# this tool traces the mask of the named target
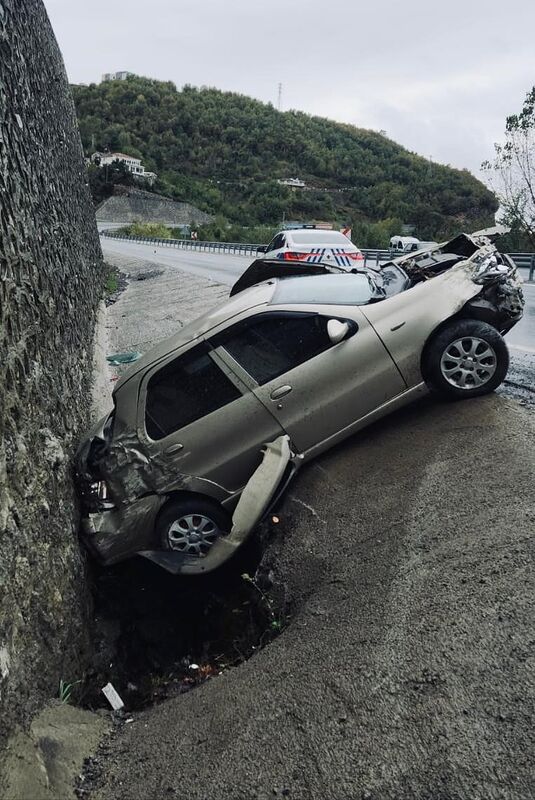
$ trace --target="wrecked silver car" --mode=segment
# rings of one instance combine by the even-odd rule
[[[107,565],[139,553],[175,573],[196,574],[210,571],[228,560],[277,500],[299,466],[370,423],[431,390],[445,396],[467,398],[493,391],[503,380],[508,370],[508,352],[502,335],[522,317],[523,300],[520,282],[513,262],[484,237],[462,235],[448,243],[386,263],[377,268],[338,274],[336,268],[267,260],[255,262],[236,284],[227,302],[179,331],[136,362],[115,386],[113,412],[90,432],[79,450],[77,470],[84,508],[83,531],[88,547]]]

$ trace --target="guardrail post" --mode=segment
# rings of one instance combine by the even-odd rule
[[[531,264],[530,264],[528,280],[531,281],[533,280],[533,276],[535,271],[535,253],[533,253],[531,259]]]

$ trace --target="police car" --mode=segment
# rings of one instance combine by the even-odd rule
[[[315,263],[332,264],[348,271],[364,266],[364,255],[351,241],[347,236],[338,231],[319,229],[312,227],[299,228],[280,231],[265,248],[259,248],[259,251],[266,253],[266,258],[276,258],[282,260]]]

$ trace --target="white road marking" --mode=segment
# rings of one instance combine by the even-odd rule
[[[314,508],[305,502],[301,500],[293,495],[289,495],[290,499],[294,502],[300,505],[310,511],[314,517],[324,524],[326,524],[326,521],[320,517]]]
[[[508,342],[508,348],[524,352],[533,353],[535,354],[535,348],[525,345],[509,344]]]

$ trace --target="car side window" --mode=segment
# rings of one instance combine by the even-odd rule
[[[145,407],[145,425],[148,436],[154,440],[159,440],[172,433],[241,397],[241,393],[208,355],[207,345],[199,345],[165,366],[152,375],[148,382]]]
[[[267,248],[267,252],[278,249],[284,247],[285,239],[283,234],[277,234],[274,238],[270,243]]]
[[[230,331],[217,337],[213,342],[214,346],[222,346],[259,385],[263,384],[281,375],[330,348],[332,344],[327,332],[328,319],[318,314],[293,313],[281,314],[268,313],[255,317],[237,325]]]

